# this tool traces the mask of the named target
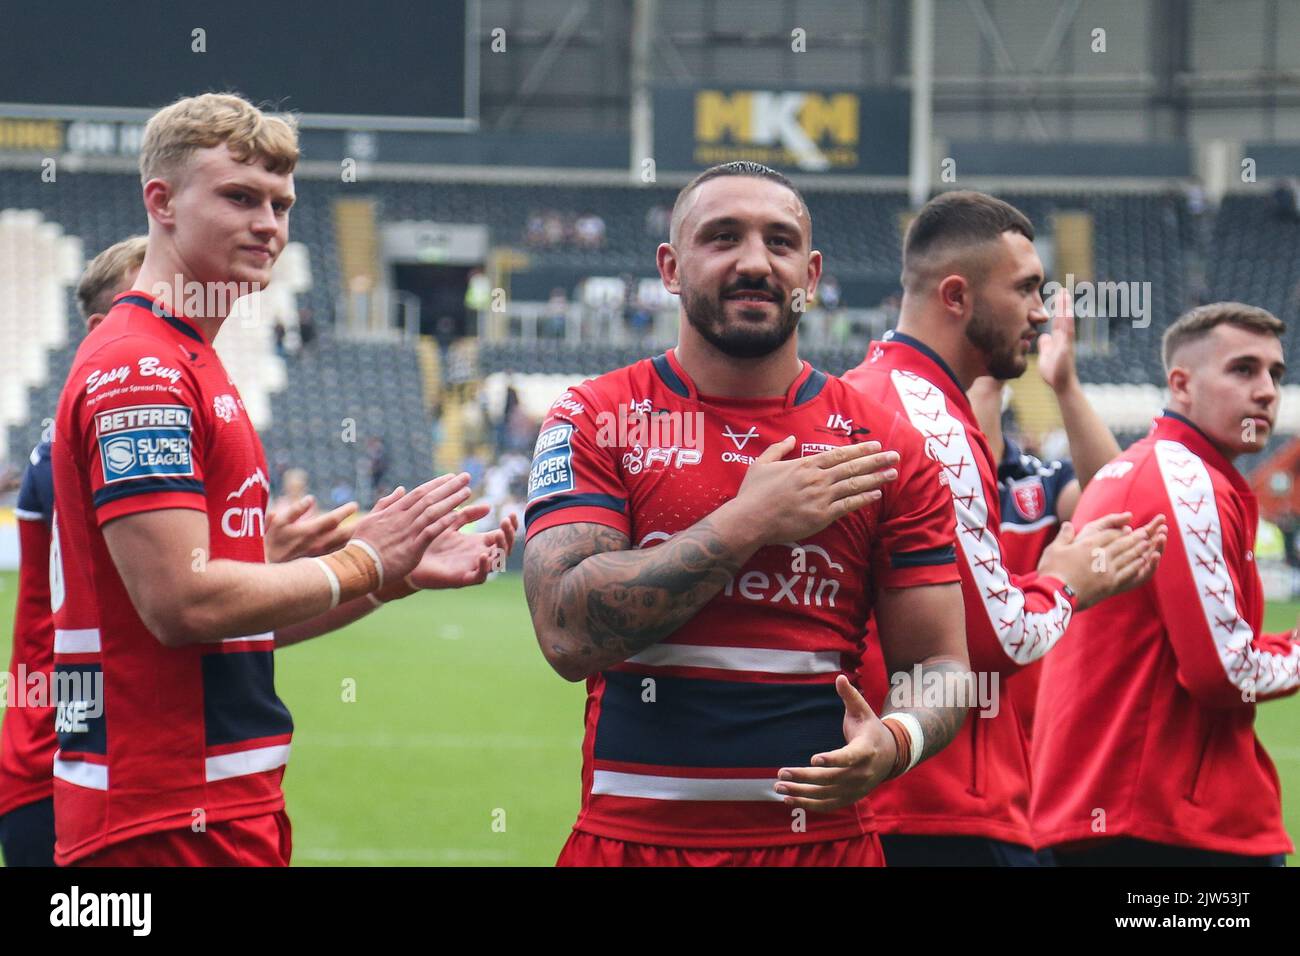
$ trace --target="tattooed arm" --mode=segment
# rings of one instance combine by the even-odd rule
[[[900,712],[913,714],[921,726],[925,741],[920,760],[928,759],[949,744],[960,729],[973,698],[970,692],[973,682],[967,655],[963,602],[959,583],[880,590],[875,611],[878,635],[887,670],[891,676],[891,689],[881,716]],[[939,706],[922,706],[927,682],[936,682],[944,689]],[[922,686],[914,686],[919,664]]]
[[[628,537],[616,529],[593,523],[562,524],[542,532],[526,545],[524,575],[527,600],[542,651],[553,668],[568,680],[577,680],[631,657],[675,631],[709,602],[762,543],[750,531],[722,509],[650,550],[631,550]]]
[[[737,496],[695,524],[650,549],[632,549],[626,533],[591,522],[552,526],[536,534],[526,545],[524,565],[525,590],[537,638],[547,660],[560,675],[575,682],[634,655],[676,631],[706,604],[762,545],[805,539],[844,515],[880,497],[879,488],[895,477],[896,452],[879,453],[878,442],[846,446],[805,458],[782,461],[795,442],[790,438],[769,447],[749,468]]]
[[[839,675],[835,687],[845,706],[843,733],[846,743],[841,749],[813,755],[810,766],[781,768],[774,788],[788,806],[823,812],[839,809],[862,799],[890,776],[899,753],[895,737],[845,675]],[[914,665],[920,665],[925,679],[964,684],[969,669],[965,644],[963,603],[959,583],[881,589],[877,594],[875,614],[886,665],[892,676],[912,679]],[[924,738],[921,760],[941,751],[955,737],[967,713],[966,697],[959,704],[947,693],[937,706],[922,706],[924,697],[896,702],[892,693],[881,714],[908,713],[918,719]]]

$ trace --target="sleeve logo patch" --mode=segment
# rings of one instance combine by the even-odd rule
[[[191,477],[193,473],[191,449],[191,409],[180,405],[155,405],[120,408],[101,412],[96,415],[97,434],[105,484],[147,477]]]
[[[561,492],[573,491],[575,487],[575,478],[572,465],[571,437],[575,426],[570,424],[560,424],[540,432],[536,445],[528,483],[528,502]]]

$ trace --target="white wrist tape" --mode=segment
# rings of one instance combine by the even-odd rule
[[[312,559],[324,572],[330,585],[331,591],[331,600],[330,609],[337,607],[340,600],[340,581],[336,573],[325,561],[318,557]]]
[[[906,772],[914,767],[920,760],[924,746],[924,734],[920,724],[916,717],[910,713],[896,712],[885,716],[882,720],[895,720],[906,731],[911,743],[911,749],[910,760],[907,766],[902,772]]]

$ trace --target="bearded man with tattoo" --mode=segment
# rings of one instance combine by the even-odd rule
[[[881,651],[893,671],[910,674],[915,666],[965,679],[968,667],[950,498],[918,432],[902,417],[798,359],[796,327],[803,304],[814,296],[822,265],[804,199],[783,175],[754,163],[730,163],[703,172],[680,192],[657,263],[666,288],[681,298],[679,345],[665,353],[572,387],[555,402],[537,440],[526,512],[525,586],[537,640],[548,662],[564,678],[587,683],[581,810],[559,865],[881,865],[883,859],[866,794],[940,751],[963,725],[966,706],[908,706],[872,711],[849,678],[862,663],[866,622],[874,612]]]

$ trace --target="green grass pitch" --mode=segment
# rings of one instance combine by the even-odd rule
[[[577,812],[584,689],[554,676],[535,645],[518,576],[510,574],[475,589],[418,595],[380,610],[347,629],[276,653],[276,684],[297,725],[285,786],[294,832],[294,865],[552,865]],[[1300,700],[1292,698],[1260,707],[1258,732],[1281,772],[1286,822],[1293,839],[1300,835]],[[0,647],[6,667],[17,575],[0,573]],[[1279,630],[1294,625],[1300,604],[1276,604],[1269,607],[1268,625]]]

